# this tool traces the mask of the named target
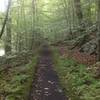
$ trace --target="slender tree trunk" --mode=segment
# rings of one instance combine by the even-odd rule
[[[76,14],[78,18],[79,22],[80,25],[83,19],[83,15],[81,5],[81,1],[79,0],[74,0],[74,2],[76,10]]]
[[[100,0],[97,0],[98,10],[98,31],[97,35],[98,43],[98,55],[97,60],[100,61]]]
[[[5,27],[8,19],[9,12],[11,4],[11,0],[9,0],[8,5],[7,11],[6,14],[3,25],[2,29],[0,33],[0,38],[1,38],[4,32]]]
[[[92,24],[92,20],[91,16],[92,18],[91,6],[91,0],[89,0],[89,5],[87,9],[88,21],[90,27]]]
[[[11,18],[9,18],[6,25],[6,32],[5,45],[5,53],[7,54],[11,54]]]

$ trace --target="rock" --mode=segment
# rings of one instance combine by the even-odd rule
[[[49,88],[44,88],[45,90],[49,90]]]
[[[97,41],[98,40],[94,39],[81,46],[80,51],[81,52],[87,53],[91,55],[92,54],[96,54],[97,48]]]

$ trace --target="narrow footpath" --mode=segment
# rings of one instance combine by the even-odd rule
[[[66,96],[64,94],[59,84],[59,80],[57,75],[55,71],[53,69],[53,64],[52,53],[48,46],[46,45],[44,45],[41,50],[40,57],[37,65],[37,69],[36,78],[34,82],[33,83],[30,95],[30,99],[28,100],[68,100]]]

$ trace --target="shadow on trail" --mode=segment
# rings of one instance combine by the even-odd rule
[[[58,77],[56,73],[53,69],[52,53],[48,46],[47,45],[43,45],[45,46],[42,46],[40,54],[40,56],[37,66],[36,80],[33,82],[32,91],[31,89],[30,99],[28,100],[68,100],[65,96],[62,90],[59,85],[59,82]]]

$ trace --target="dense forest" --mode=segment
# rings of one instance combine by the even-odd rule
[[[100,100],[100,0],[0,0],[0,100]]]

